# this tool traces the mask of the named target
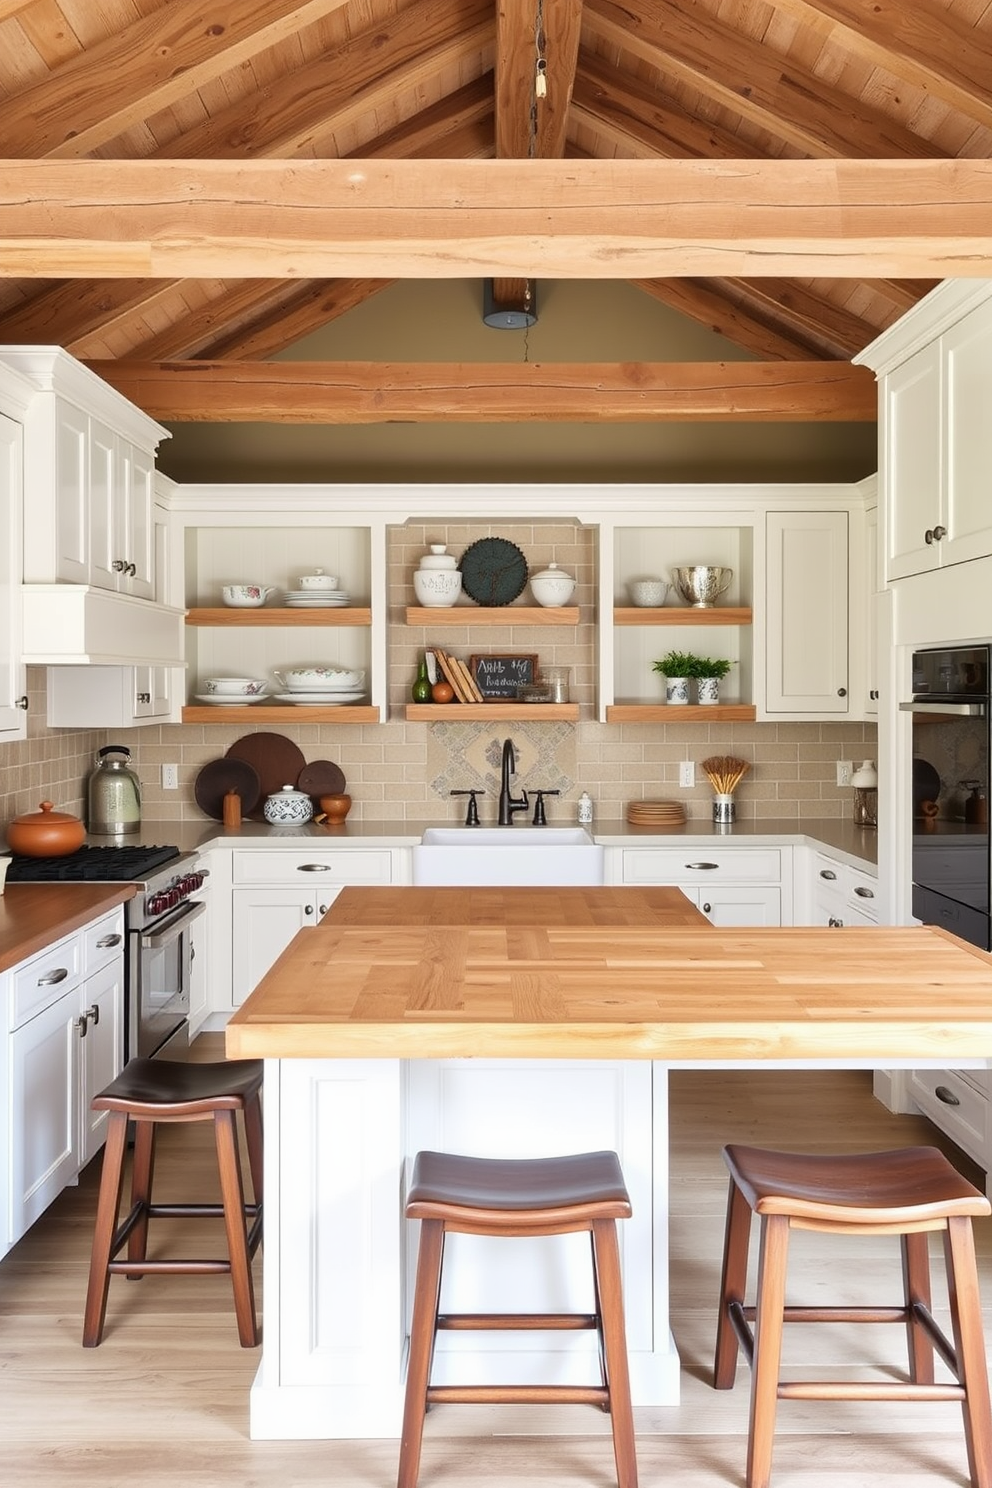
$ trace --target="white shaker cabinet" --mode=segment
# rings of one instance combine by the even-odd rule
[[[766,515],[765,700],[765,717],[847,717],[852,712],[849,631],[849,513],[842,510],[772,512]]]
[[[890,582],[992,554],[992,508],[989,503],[987,474],[992,454],[992,429],[988,417],[988,391],[992,377],[992,285],[950,280],[941,285],[855,359],[876,369],[880,384],[880,459],[883,476],[885,579]]]
[[[22,432],[20,424],[0,413],[0,743],[25,737],[27,712],[26,670],[22,661],[21,566]]]
[[[7,1136],[3,1162],[7,1170],[8,1213],[0,1245],[0,1255],[16,1242],[98,1150],[104,1139],[106,1115],[90,1111],[91,1098],[121,1070],[123,1049],[123,910],[117,909],[20,964],[5,975],[8,1048]]]
[[[675,847],[660,846],[614,849],[607,852],[607,881],[619,884],[678,886],[714,925],[751,927],[790,924],[792,920],[792,848],[784,847],[742,846],[708,840],[685,843]]]

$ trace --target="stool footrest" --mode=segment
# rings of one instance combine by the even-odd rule
[[[601,1386],[529,1385],[494,1385],[479,1386],[429,1386],[426,1399],[429,1404],[448,1403],[473,1403],[552,1404],[573,1403],[593,1405],[608,1408],[610,1401],[608,1388]]]
[[[927,1401],[962,1400],[966,1397],[964,1388],[956,1384],[919,1384],[908,1381],[855,1381],[780,1381],[777,1393],[779,1399],[808,1400],[894,1400],[898,1401],[919,1400]]]
[[[123,1260],[110,1262],[106,1268],[109,1274],[118,1275],[139,1276],[149,1274],[230,1274],[232,1265],[228,1259],[211,1259],[171,1258],[155,1260]]]
[[[583,1314],[484,1314],[439,1314],[436,1325],[439,1330],[462,1331],[524,1331],[547,1330],[582,1330],[598,1328],[597,1315]]]

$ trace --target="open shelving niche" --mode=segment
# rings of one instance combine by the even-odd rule
[[[338,725],[378,723],[383,714],[379,692],[384,686],[384,666],[376,669],[371,600],[375,529],[365,526],[285,525],[196,526],[186,528],[187,702],[181,713],[182,722],[221,725],[248,723],[259,729],[272,724],[328,723]],[[272,671],[309,663],[364,670],[372,700],[342,705],[283,704],[265,700],[244,706],[199,704],[195,700],[206,677],[226,675],[268,677],[272,691],[278,687]],[[283,591],[298,587],[298,578],[318,567],[337,578],[354,602],[348,606],[311,609],[285,607]],[[261,608],[225,607],[220,594],[224,584],[243,582],[269,585],[276,591]]]
[[[753,593],[754,551],[753,526],[727,526],[717,514],[713,525],[618,525],[602,533],[603,575],[612,574],[612,592],[603,593],[600,632],[600,721],[615,723],[665,723],[751,721],[755,720],[751,597]],[[646,608],[631,606],[628,585],[639,578],[668,577],[672,567],[700,563],[718,564],[733,569],[733,583],[712,608],[683,607],[672,589],[664,606]],[[712,705],[668,705],[664,699],[665,678],[653,670],[654,661],[672,649],[725,657],[735,664],[720,684],[722,702]]]
[[[405,623],[411,627],[422,627],[426,630],[455,626],[487,627],[515,625],[536,626],[578,626],[580,618],[580,606],[545,607],[537,606],[513,606],[489,607],[460,604],[448,607],[406,606]],[[576,722],[580,716],[578,703],[529,703],[513,701],[491,701],[483,703],[405,704],[404,715],[408,721],[435,722],[470,722],[498,718],[503,721]]]

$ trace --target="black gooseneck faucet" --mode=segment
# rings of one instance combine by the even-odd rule
[[[520,798],[514,798],[511,793],[510,780],[516,769],[514,746],[508,737],[504,742],[502,750],[501,777],[501,785],[498,810],[498,826],[511,826],[514,813],[527,810],[529,805],[528,795],[525,788]]]

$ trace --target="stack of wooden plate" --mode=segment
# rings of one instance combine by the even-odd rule
[[[629,824],[661,827],[680,825],[686,821],[686,813],[683,804],[676,800],[666,800],[660,799],[629,802],[627,810],[627,820]]]

